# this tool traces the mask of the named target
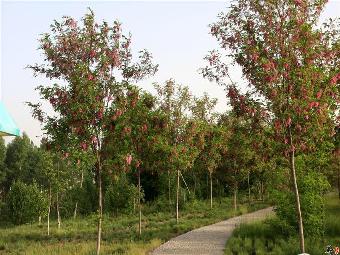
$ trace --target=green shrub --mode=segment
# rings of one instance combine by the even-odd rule
[[[298,182],[302,213],[303,215],[304,229],[306,236],[315,237],[321,237],[324,232],[325,219],[324,200],[324,194],[330,188],[326,178],[322,174],[315,171],[304,171],[304,175],[300,171],[300,176],[298,176]],[[273,193],[273,197],[276,205],[275,209],[278,217],[281,222],[279,224],[284,229],[295,232],[298,230],[296,222],[295,196],[293,192],[286,190],[275,190]],[[288,179],[286,181],[287,187],[289,187]]]
[[[10,221],[15,224],[21,224],[33,222],[34,220],[38,220],[38,216],[45,216],[47,212],[48,208],[48,204],[47,200],[43,194],[41,193],[36,184],[28,185],[20,181],[13,183],[8,194],[6,198],[6,206],[8,215],[7,216]]]
[[[104,200],[104,211],[110,214],[125,213],[129,213],[133,212],[133,208],[137,206],[138,200],[138,187],[132,184],[130,184],[125,174],[122,174],[119,178],[108,187],[105,193]],[[142,202],[144,196],[141,190],[141,196]]]

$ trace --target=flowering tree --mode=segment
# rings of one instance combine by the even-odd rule
[[[162,132],[157,120],[158,120],[157,112],[154,111],[155,99],[149,94],[140,90],[134,86],[130,86],[126,95],[126,99],[127,103],[124,114],[116,118],[115,126],[112,128],[112,132],[105,140],[109,145],[106,151],[108,156],[112,155],[116,156],[112,160],[115,169],[120,169],[131,170],[137,175],[138,191],[139,225],[138,231],[140,236],[142,231],[141,189],[141,170],[152,169],[149,165],[154,161],[153,152],[159,144],[159,136]],[[117,162],[116,158],[123,158],[124,165],[120,164],[122,162]],[[109,163],[108,168],[112,167]]]
[[[106,145],[104,139],[112,130],[110,129],[118,115],[123,115],[125,110],[117,107],[125,104],[123,95],[126,91],[127,84],[131,81],[137,81],[147,76],[152,75],[157,71],[157,65],[153,65],[151,55],[145,50],[140,52],[139,62],[133,63],[131,51],[131,36],[123,36],[120,22],[115,21],[112,27],[105,20],[100,24],[95,21],[93,12],[90,10],[81,21],[79,25],[73,18],[65,17],[60,22],[56,21],[51,25],[51,32],[43,35],[40,41],[40,47],[45,57],[45,62],[41,65],[36,64],[29,67],[33,70],[35,75],[43,75],[56,82],[52,85],[37,87],[42,99],[50,103],[55,114],[48,115],[42,111],[41,104],[28,103],[33,109],[33,116],[42,122],[44,132],[48,139],[56,148],[60,147],[65,152],[71,148],[87,151],[93,155],[93,161],[98,189],[98,222],[97,255],[100,251],[102,216],[102,174],[103,166],[107,163],[103,152]]]
[[[299,192],[296,178],[295,159],[297,153],[307,153],[316,149],[317,143],[322,142],[326,136],[333,135],[335,122],[339,121],[339,116],[334,116],[339,106],[340,59],[339,28],[339,21],[331,21],[323,26],[318,26],[318,19],[327,1],[326,0],[316,1],[299,0],[285,1],[281,0],[265,1],[240,0],[232,4],[229,13],[220,13],[218,22],[211,25],[211,34],[216,37],[222,49],[228,50],[224,55],[213,50],[206,58],[211,64],[202,70],[204,75],[222,84],[227,85],[228,95],[231,100],[244,100],[244,95],[239,94],[235,84],[230,79],[227,66],[221,57],[231,57],[235,63],[241,66],[244,78],[252,90],[247,96],[257,98],[264,106],[272,118],[272,122],[276,132],[276,139],[281,142],[280,150],[289,162],[291,180],[296,202],[296,214],[298,222],[301,252],[305,252],[303,225]],[[246,111],[252,111],[252,108],[242,108]]]
[[[168,168],[170,174],[170,171],[176,171],[177,175],[176,200],[176,220],[178,223],[179,217],[179,193],[181,172],[189,169],[192,165],[199,152],[199,146],[195,142],[195,138],[199,131],[195,121],[189,118],[190,108],[192,104],[192,97],[188,87],[178,85],[172,80],[168,80],[163,86],[159,84],[154,84],[158,95],[158,105],[161,111],[163,111],[167,119],[167,147],[170,147]]]
[[[196,144],[201,146],[201,150],[196,160],[196,164],[200,165],[203,169],[208,171],[209,175],[210,183],[210,206],[212,209],[213,197],[212,192],[213,190],[212,175],[217,167],[221,160],[221,155],[220,150],[227,148],[223,146],[223,142],[227,140],[224,131],[221,127],[217,126],[215,121],[216,117],[213,111],[217,103],[217,99],[210,99],[208,95],[204,94],[201,98],[195,98],[193,103],[192,110],[193,117],[197,125],[201,127],[199,129],[200,131],[196,140],[199,142]],[[200,140],[204,140],[201,143]]]

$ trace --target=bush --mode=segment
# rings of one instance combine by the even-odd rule
[[[298,182],[302,212],[303,216],[304,229],[306,236],[315,237],[321,237],[324,232],[324,221],[325,217],[324,202],[323,196],[329,187],[329,185],[325,177],[321,174],[314,171],[308,171],[310,172],[305,172],[303,176],[298,176]],[[277,215],[281,222],[281,225],[288,229],[298,231],[295,204],[295,196],[293,192],[282,190],[276,190],[273,197],[275,201]]]
[[[122,174],[117,181],[113,182],[107,189],[105,193],[104,200],[104,208],[105,212],[113,214],[122,213],[129,213],[133,212],[134,206],[137,206],[138,200],[138,188],[132,184],[130,184],[125,174]],[[143,200],[144,195],[142,190],[141,199]]]
[[[41,193],[36,184],[28,185],[20,181],[13,183],[8,194],[6,198],[6,206],[8,215],[7,216],[10,221],[15,224],[21,224],[33,222],[33,221],[38,219],[39,216],[45,216],[47,212],[48,208],[48,204],[47,200],[43,194]]]

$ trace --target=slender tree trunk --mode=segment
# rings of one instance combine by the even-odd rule
[[[213,200],[212,187],[213,186],[212,181],[212,174],[209,170],[210,184],[210,208],[212,209]]]
[[[176,223],[178,223],[179,219],[179,188],[180,172],[181,171],[177,170],[177,181],[176,196]]]
[[[168,169],[168,194],[169,206],[171,206],[171,183],[170,176],[170,172]]]
[[[47,234],[49,237],[50,233],[50,218],[51,206],[52,198],[51,189],[51,185],[49,185],[49,204],[48,208],[47,223]]]
[[[77,215],[78,201],[77,201],[75,205],[74,213],[73,218],[76,219]]]
[[[101,241],[102,223],[102,183],[101,172],[102,168],[99,155],[97,151],[98,175],[98,219],[97,238],[97,245],[96,254],[99,255],[100,253]]]
[[[290,163],[292,183],[296,201],[296,212],[298,220],[299,233],[300,245],[300,249],[301,253],[305,253],[304,235],[303,224],[302,214],[301,209],[299,192],[297,182],[295,164],[295,153],[293,149],[290,155]],[[291,148],[293,148],[293,141],[290,129],[289,131]]]
[[[57,213],[58,229],[60,229],[61,225],[61,219],[59,207],[59,194],[57,191],[56,196],[56,201]]]
[[[136,199],[134,196],[133,201],[133,213],[135,213],[136,207]]]
[[[338,165],[338,172],[337,170],[338,176],[337,180],[338,188],[338,195],[340,200],[340,169]]]
[[[196,183],[196,177],[195,173],[193,173],[194,187],[194,192],[193,190],[194,196],[195,198],[196,196],[196,188],[197,184]]]
[[[141,185],[140,174],[140,170],[138,167],[138,199],[139,215],[139,236],[141,236],[142,228],[142,221],[141,204]]]
[[[234,212],[236,216],[237,206],[237,191],[238,187],[236,173],[236,161],[234,158],[234,200],[233,198],[234,202]]]
[[[248,171],[247,181],[248,187],[248,202],[250,205],[251,200],[251,196],[250,185],[250,171]]]
[[[235,215],[236,214],[237,208],[237,185],[235,185],[233,197],[234,211]]]
[[[207,191],[206,189],[207,193],[207,197],[205,198],[209,199],[209,194],[208,196],[209,192],[209,176],[207,173],[206,178],[206,183]]]
[[[75,205],[74,215],[74,219],[76,219],[77,215],[78,204],[78,200]],[[83,175],[83,170],[81,173],[81,179],[80,188],[82,189],[83,184],[83,180],[84,176]]]
[[[41,225],[41,218],[42,218],[40,214],[39,216],[39,220],[38,218],[39,222],[39,225]],[[40,193],[42,194],[42,189],[41,187]]]

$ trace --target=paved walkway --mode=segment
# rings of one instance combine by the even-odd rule
[[[202,227],[173,238],[156,249],[150,254],[155,255],[169,255],[173,254],[180,255],[223,255],[226,242],[231,235],[233,231],[239,224],[251,222],[264,219],[273,213],[273,208],[272,207],[246,214],[236,217],[214,224]]]

